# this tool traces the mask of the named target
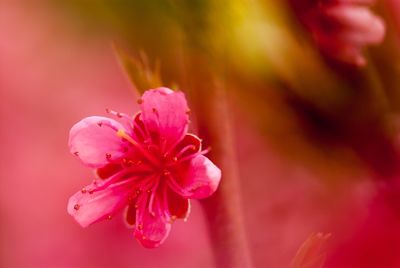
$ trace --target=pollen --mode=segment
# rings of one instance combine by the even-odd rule
[[[117,136],[126,140],[133,144],[137,144],[137,142],[135,141],[128,135],[126,133],[123,129],[119,129],[116,134],[117,134]]]

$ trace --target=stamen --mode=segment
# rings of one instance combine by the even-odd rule
[[[86,189],[84,187],[84,190],[89,192],[89,194],[93,194],[95,192],[102,190],[106,188],[110,185],[114,183],[120,179],[127,174],[128,174],[129,171],[127,170],[123,170],[119,172],[110,177],[108,180],[101,182],[101,184],[98,184],[98,182],[96,180],[93,182],[94,188]],[[137,174],[137,176],[133,176],[133,175],[127,180],[131,180],[135,179],[140,178]]]
[[[111,190],[115,191],[119,188],[127,187],[128,189],[127,185],[132,184],[133,182],[133,180],[123,180],[123,181],[116,183],[113,185],[113,189]],[[101,193],[92,199],[89,200],[88,203],[94,202],[102,198],[107,195],[109,194],[107,193],[103,193],[105,192]],[[94,189],[97,191],[98,191],[98,189]]]
[[[171,188],[173,190],[180,195],[190,195],[190,193],[181,187],[170,174],[169,177],[168,175],[169,180],[167,180],[167,183]]]
[[[210,147],[202,151],[198,152],[194,154],[189,155],[180,159],[176,162],[174,164],[180,163],[186,161],[190,160],[199,155],[203,155],[208,153],[211,149]]]
[[[106,112],[109,114],[111,114],[115,116],[120,119],[124,119],[122,120],[126,121],[127,125],[131,127],[132,125],[130,116],[124,113],[117,112],[113,110],[106,108]]]
[[[161,137],[160,140],[160,152],[164,152],[166,148],[167,143],[167,139],[165,137]]]
[[[170,217],[170,223],[173,223],[177,218],[177,216],[173,215]]]
[[[79,204],[75,204],[74,206],[74,210],[79,210],[80,206]]]
[[[148,209],[149,213],[153,216],[155,216],[155,214],[153,210],[153,204],[157,189],[157,188],[159,184],[160,178],[159,176],[156,180],[155,184],[154,185],[151,190],[152,192],[150,196],[149,205]]]
[[[133,129],[138,131],[144,141],[147,137],[146,133],[144,132],[141,126],[139,126],[139,124],[135,121],[137,120],[134,120],[133,125]]]
[[[163,209],[165,213],[163,214],[166,216],[170,218],[171,220],[173,216],[174,215],[171,215],[169,207],[168,196],[167,197],[168,193],[167,195],[168,188],[167,187],[163,187],[164,191],[163,192],[163,199],[162,197],[163,203]],[[173,221],[170,221],[170,223],[173,223]]]
[[[117,132],[117,136],[118,136],[128,141],[137,148],[139,149],[143,156],[149,160],[152,165],[158,166],[158,162],[159,162],[156,158],[147,152],[139,143],[134,140],[131,136],[127,135],[125,131],[121,129],[120,128]]]
[[[178,158],[186,152],[190,150],[194,151],[197,148],[193,145],[188,145],[184,147],[176,154],[177,159]]]

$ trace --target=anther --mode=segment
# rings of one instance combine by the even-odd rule
[[[110,113],[110,109],[108,108],[105,109],[106,113]]]
[[[73,153],[75,156],[79,156],[79,152],[77,151]]]
[[[82,194],[85,194],[87,192],[86,188],[82,188],[81,191]]]
[[[142,230],[143,229],[143,225],[142,224],[138,224],[137,228],[138,230]]]
[[[146,191],[148,192],[146,193],[151,193],[153,191],[150,189]]]
[[[116,114],[118,118],[122,118],[122,116],[120,112],[116,112],[118,113]]]
[[[157,109],[156,108],[152,108],[153,113],[157,113]]]
[[[137,102],[139,105],[143,103],[143,99],[138,99]]]
[[[164,170],[163,173],[164,176],[167,176],[171,174],[169,170]]]
[[[103,123],[102,122],[98,122],[97,124],[100,128],[101,127]]]
[[[107,219],[110,220],[112,219],[112,215],[108,215]]]
[[[79,204],[75,204],[74,207],[75,210],[79,210],[80,206]]]
[[[111,159],[111,154],[110,153],[106,153],[106,159],[109,159],[107,160]]]

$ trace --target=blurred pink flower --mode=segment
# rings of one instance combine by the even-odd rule
[[[85,118],[73,126],[70,132],[69,143],[70,151],[79,158],[86,165],[95,169],[100,180],[95,181],[72,196],[69,200],[68,211],[80,225],[84,227],[104,219],[110,218],[125,206],[125,218],[127,225],[134,228],[134,235],[143,246],[151,248],[159,246],[168,236],[172,222],[177,218],[187,219],[190,209],[189,199],[196,199],[205,198],[216,192],[221,176],[221,170],[203,155],[208,151],[201,149],[201,141],[197,136],[187,133],[189,119],[188,114],[188,108],[184,94],[180,92],[175,92],[167,88],[160,88],[146,91],[139,101],[142,110],[132,119],[127,115],[110,111],[121,120],[117,121],[104,117],[93,116]]]
[[[294,0],[291,1],[300,20],[311,33],[313,38],[323,53],[332,58],[341,61],[359,66],[366,65],[366,60],[362,51],[366,46],[382,43],[385,33],[385,26],[383,20],[370,11],[369,6],[373,4],[374,0]]]

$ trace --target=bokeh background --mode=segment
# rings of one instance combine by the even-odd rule
[[[118,60],[115,51],[117,45],[134,59],[145,53],[151,66],[160,61],[160,72],[164,85],[187,91],[190,103],[207,102],[207,98],[196,98],[196,92],[203,92],[198,96],[207,96],[214,86],[223,84],[230,105],[229,117],[232,122],[240,181],[240,194],[245,230],[254,267],[289,268],[298,248],[313,232],[331,233],[323,248],[326,259],[323,267],[400,268],[399,146],[398,142],[400,93],[400,6],[396,0],[366,1],[262,1],[258,0],[208,1],[79,1],[22,1],[2,0],[0,8],[0,267],[215,267],[206,220],[200,202],[192,201],[192,212],[188,222],[176,222],[168,239],[159,249],[143,249],[118,217],[83,229],[67,214],[66,207],[69,196],[89,182],[93,174],[69,154],[67,144],[69,128],[76,122],[89,115],[105,115],[105,107],[132,114],[138,109],[136,102],[138,94]],[[330,16],[328,21],[313,20],[314,6],[339,4],[362,6],[361,14],[347,10],[346,16]],[[383,32],[367,23],[377,18],[384,24],[384,38],[375,37]],[[365,62],[353,61],[359,47]],[[333,37],[323,43],[318,37],[325,34]],[[348,53],[347,41],[356,52]],[[339,45],[326,48],[326,42]]]

